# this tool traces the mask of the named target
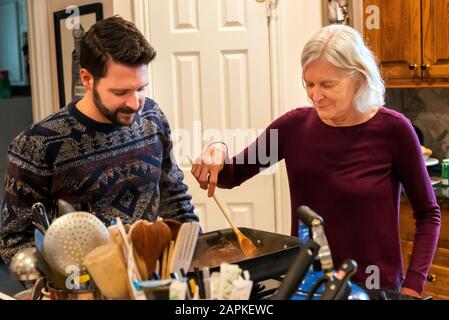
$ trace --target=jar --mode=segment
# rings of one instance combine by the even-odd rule
[[[8,71],[2,70],[4,71],[0,71],[0,99],[9,99],[11,96],[11,87],[10,85]]]

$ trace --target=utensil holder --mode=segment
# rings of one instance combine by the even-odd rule
[[[53,288],[51,285],[48,285],[48,292],[50,300],[103,300],[103,297],[98,289],[92,290],[65,290]],[[45,291],[44,294],[46,296]]]

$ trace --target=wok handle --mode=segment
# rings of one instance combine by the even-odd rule
[[[271,300],[285,300],[289,299],[296,290],[301,283],[305,277],[309,269],[318,253],[320,246],[315,242],[311,239],[309,239],[304,245],[300,247],[300,251],[299,254],[294,261],[288,271],[277,292],[272,296]]]

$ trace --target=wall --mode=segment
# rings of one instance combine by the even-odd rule
[[[54,84],[53,93],[53,110],[55,111],[61,107],[59,101],[58,90],[57,83],[58,85],[57,72],[56,54],[55,43],[54,24],[53,17],[53,13],[57,11],[64,10],[70,5],[80,6],[93,3],[93,1],[89,0],[49,0],[48,5],[48,14],[47,18],[49,22],[49,35],[50,45],[51,69],[51,73],[52,83]],[[103,13],[104,17],[112,16],[113,11],[112,0],[100,0],[94,2],[99,2],[103,4]],[[69,59],[66,60],[69,62]]]
[[[284,102],[282,109],[284,112],[298,106],[310,105],[304,88],[302,84],[302,72],[300,62],[301,51],[305,44],[309,39],[322,25],[321,16],[321,1],[279,1],[279,11],[282,28],[282,66],[280,72],[282,75],[282,82]]]
[[[0,99],[0,111],[4,116],[0,117],[0,202],[3,200],[4,181],[6,166],[7,152],[9,144],[13,138],[19,134],[22,131],[28,128],[32,124],[31,101],[31,97],[14,97],[10,99]]]
[[[93,2],[86,0],[26,0],[28,9],[29,34],[30,56],[31,82],[33,89],[33,120],[38,121],[42,119],[56,111],[60,108],[57,81],[57,70],[54,28],[53,13],[57,11],[63,10],[69,5],[76,5],[80,6]],[[132,9],[135,0],[97,0],[103,4],[103,15],[106,17],[119,13],[125,18],[132,19]]]
[[[449,157],[449,88],[434,88],[416,89],[387,89],[386,94],[386,105],[406,115],[412,122],[416,126],[424,133],[424,145],[433,150],[432,158],[436,158],[440,160]]]

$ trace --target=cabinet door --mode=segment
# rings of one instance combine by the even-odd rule
[[[421,72],[419,66],[421,63],[421,0],[364,0],[364,38],[369,47],[376,55],[382,66],[382,74],[388,85],[393,82],[400,83],[400,80],[407,79],[408,83],[412,79],[420,80]],[[371,8],[379,9],[380,29],[370,28],[366,23],[376,11],[371,11]],[[411,71],[408,66],[415,64],[419,67],[415,70]]]
[[[424,73],[424,77],[433,78],[449,78],[449,0],[422,0],[423,51],[423,62],[431,67]]]

